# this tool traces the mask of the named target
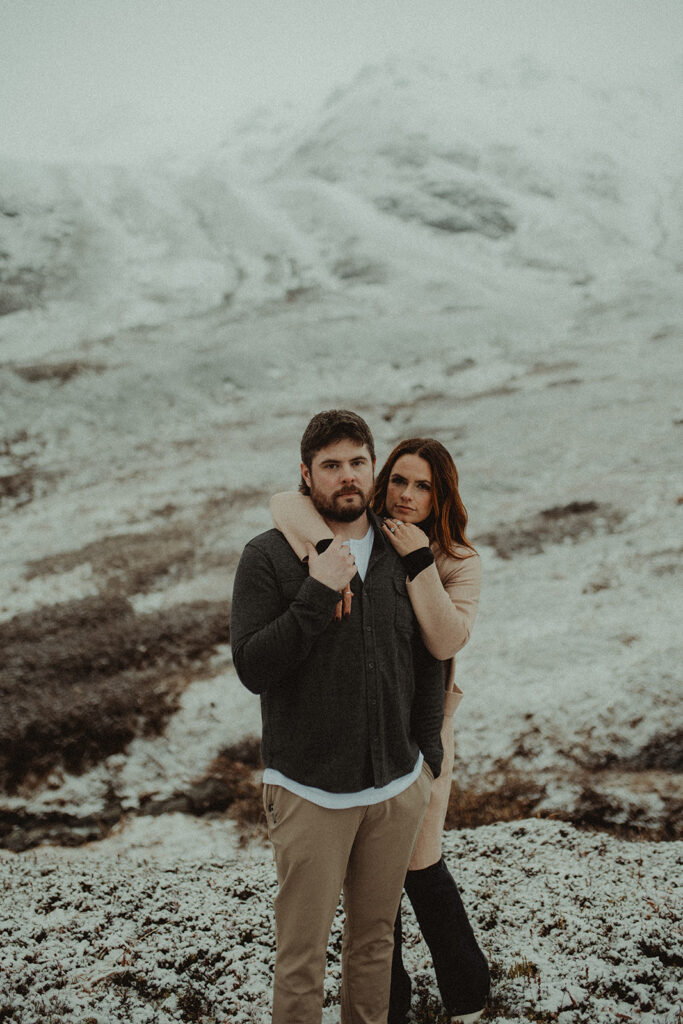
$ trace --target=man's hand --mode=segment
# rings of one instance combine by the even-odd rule
[[[348,545],[342,543],[342,536],[336,535],[324,553],[319,554],[310,542],[306,543],[310,576],[332,589],[338,591],[343,591],[347,586],[357,571],[354,558],[351,554]]]

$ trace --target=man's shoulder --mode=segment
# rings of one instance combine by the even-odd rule
[[[284,537],[280,530],[273,527],[255,536],[248,541],[246,546],[255,546],[264,549],[268,549],[274,546],[277,547],[280,540],[284,541]]]
[[[299,563],[299,559],[280,530],[272,528],[251,539],[245,547],[245,551],[256,551],[264,555],[277,564],[282,563]]]

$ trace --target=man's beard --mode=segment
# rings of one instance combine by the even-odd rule
[[[356,521],[365,513],[370,504],[372,496],[371,492],[364,493],[360,488],[354,487],[342,489],[334,493],[330,499],[326,499],[315,487],[311,479],[310,496],[315,507],[324,519],[340,523]],[[350,494],[358,494],[361,499],[360,505],[352,505],[342,504],[343,496]]]

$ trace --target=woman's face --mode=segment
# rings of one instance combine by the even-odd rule
[[[396,460],[389,477],[386,499],[386,509],[389,516],[407,523],[419,523],[427,519],[432,509],[432,471],[428,462],[420,456],[413,454],[404,454]]]

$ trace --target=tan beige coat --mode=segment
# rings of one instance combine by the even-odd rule
[[[479,556],[462,547],[463,558],[453,558],[444,553],[436,542],[431,547],[436,561],[406,585],[426,645],[432,654],[444,662],[445,679],[444,716],[441,737],[444,753],[441,773],[434,783],[430,801],[409,867],[413,869],[423,868],[437,862],[441,855],[441,840],[452,783],[454,760],[454,739],[453,716],[463,694],[455,682],[455,655],[469,640],[477,612],[481,585],[481,564]]]
[[[441,774],[434,784],[430,801],[409,867],[417,870],[437,862],[441,855],[441,839],[451,788],[454,760],[453,716],[463,694],[455,683],[455,655],[462,649],[469,639],[477,612],[481,585],[481,565],[479,556],[466,547],[458,548],[458,558],[448,556],[435,541],[431,546],[436,561],[407,583],[407,590],[426,645],[434,657],[443,661],[445,678],[444,719],[441,736],[444,752]],[[309,498],[299,493],[290,492],[275,495],[271,501],[271,512],[275,526],[282,531],[299,558],[306,555],[305,541],[315,542],[334,536],[313,506]]]

